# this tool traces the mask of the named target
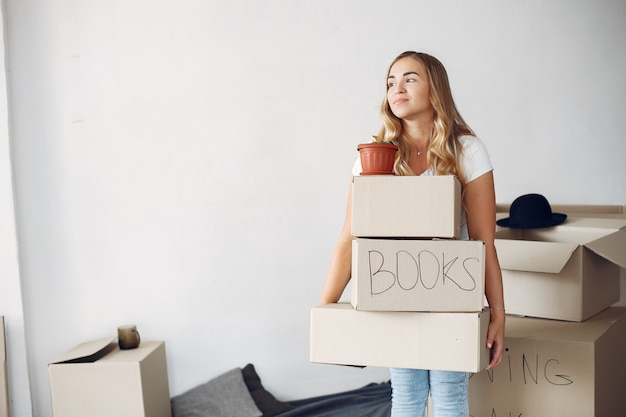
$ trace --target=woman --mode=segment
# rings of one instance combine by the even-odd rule
[[[381,107],[383,125],[376,139],[380,141],[392,141],[399,146],[393,170],[396,175],[455,175],[463,186],[462,239],[485,241],[485,294],[491,310],[491,319],[487,335],[486,345],[493,353],[488,369],[498,366],[501,362],[504,345],[505,314],[501,272],[494,243],[495,223],[495,195],[492,166],[485,148],[459,114],[453,100],[446,71],[440,61],[427,54],[409,51],[401,54],[392,62],[387,74],[387,92]],[[435,416],[469,416],[467,392],[469,374],[465,372],[435,371],[407,369],[390,369],[392,392],[392,417],[423,416],[426,402],[430,391]],[[339,300],[351,276],[351,202],[352,189],[350,189],[345,220],[328,271],[319,304],[335,303]],[[361,167],[358,158],[353,169],[353,175],[360,175]]]

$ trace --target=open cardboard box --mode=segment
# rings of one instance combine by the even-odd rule
[[[485,272],[484,257],[485,251],[484,242],[478,241],[403,239],[372,239],[356,238],[352,244],[352,294],[351,303],[355,309],[367,311],[411,311],[434,312],[480,312],[484,307],[484,278]]]
[[[574,217],[610,218],[626,218],[626,205],[551,205],[552,212],[557,213],[563,213],[569,216]],[[511,204],[499,203],[496,205],[497,219],[509,217],[510,205]]]
[[[488,365],[490,352],[485,345],[486,335],[490,317],[489,310],[471,313],[380,312],[357,311],[348,303],[338,303],[316,307],[311,310],[310,345],[310,362],[343,365],[391,367],[478,372]]]
[[[352,235],[357,237],[446,238],[459,238],[461,226],[461,186],[455,176],[405,176],[384,175],[380,176],[357,176],[353,179],[352,202]]]
[[[8,383],[6,355],[5,326],[4,328],[4,317],[0,315],[0,417],[9,417]]]
[[[475,374],[470,378],[469,389],[470,413],[475,417],[509,416],[592,417],[623,416],[626,410],[626,397],[623,384],[626,379],[626,308],[610,308],[581,323],[507,316],[505,344],[505,351],[501,365],[495,369]]]
[[[564,213],[571,217],[613,218],[626,218],[626,205],[551,205],[552,211],[556,213]],[[621,268],[620,288],[621,292],[620,301],[612,306],[619,306],[626,307],[626,268]],[[509,217],[510,204],[506,203],[497,203],[497,219]],[[498,225],[497,230],[502,229]]]
[[[48,366],[53,413],[54,417],[171,417],[171,410],[164,342],[144,341],[135,349],[121,350],[117,347],[116,338],[106,338],[84,343],[52,362]]]
[[[626,219],[568,217],[565,223],[555,227],[523,230],[502,228],[496,232],[496,246],[503,276],[507,313],[535,317],[573,321],[583,321],[620,300],[620,267],[626,267]]]

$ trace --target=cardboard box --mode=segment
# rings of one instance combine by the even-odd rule
[[[374,312],[355,311],[349,303],[336,303],[311,309],[310,362],[343,365],[393,367],[477,372],[485,368],[489,361],[489,351],[485,346],[487,329],[489,322],[489,310],[473,313]]]
[[[9,417],[8,381],[8,378],[6,356],[6,347],[5,334],[4,317],[0,315],[0,417]]]
[[[137,349],[121,350],[117,347],[116,339],[108,338],[82,344],[48,365],[53,413],[54,417],[106,417],[110,416],[123,417],[171,417],[171,409],[166,361],[165,346],[163,342],[142,341]]]
[[[354,177],[352,200],[352,235],[359,237],[396,237],[459,238],[461,223],[461,185],[454,176],[358,176]]]
[[[535,317],[575,321],[583,321],[620,300],[620,267],[626,267],[626,219],[590,218],[572,218],[561,225],[552,228],[524,230],[506,229],[497,231],[495,242],[502,271],[507,313]]]
[[[552,212],[557,213],[564,213],[571,217],[613,218],[626,218],[626,205],[551,205]],[[499,203],[496,205],[497,215],[497,219],[509,217],[510,204]]]
[[[481,312],[485,306],[484,293],[484,283],[485,267],[484,263],[485,249],[483,241],[426,240],[362,239],[358,238],[352,242],[352,306],[358,310],[381,311],[465,312]]]
[[[470,414],[475,417],[507,416],[600,417],[623,416],[626,410],[626,400],[623,383],[626,379],[626,308],[610,308],[581,323],[507,316],[505,345],[506,349],[502,364],[493,370],[484,371],[471,377],[469,388]]]

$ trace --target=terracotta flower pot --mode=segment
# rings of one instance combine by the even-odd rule
[[[373,142],[358,145],[357,149],[360,154],[362,169],[361,175],[393,175],[393,167],[396,153],[398,148],[395,144]]]

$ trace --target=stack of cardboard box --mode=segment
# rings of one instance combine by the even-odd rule
[[[507,316],[505,347],[502,363],[496,370],[483,371],[490,359],[485,344],[489,313],[484,308],[484,252],[482,242],[458,241],[461,218],[460,186],[453,177],[418,177],[368,176],[354,178],[352,222],[352,303],[341,303],[313,308],[311,314],[311,358],[313,362],[363,366],[376,366],[469,371],[475,373],[470,380],[470,412],[473,417],[520,416],[625,416],[626,398],[622,385],[626,378],[626,307],[610,307],[620,299],[620,275],[626,267],[626,206],[555,206],[554,210],[570,214],[566,222],[551,228],[523,230],[497,228],[496,245],[502,270]],[[499,217],[505,217],[506,206],[500,206]]]
[[[604,208],[597,213],[554,206],[554,212],[570,212],[566,223],[551,228],[522,230],[500,229],[496,232],[496,245],[502,270],[507,312],[506,349],[501,367],[474,375],[470,380],[470,410],[473,417],[516,416],[626,416],[626,398],[622,384],[626,377],[626,308],[611,307],[620,297],[620,268],[626,267],[626,220],[621,212],[612,215]]]
[[[354,178],[352,202],[352,233],[354,237],[352,253],[352,303],[341,303],[313,308],[311,314],[311,361],[321,363],[477,372],[485,368],[489,361],[489,351],[485,346],[490,311],[484,308],[484,242],[459,240],[462,220],[461,205],[461,186],[453,176],[422,177],[408,176],[361,176]]]

